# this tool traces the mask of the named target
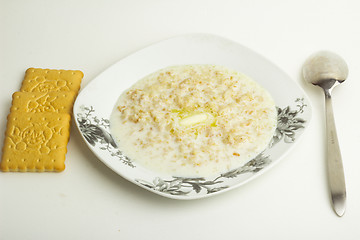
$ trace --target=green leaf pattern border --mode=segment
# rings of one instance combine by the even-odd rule
[[[257,173],[269,165],[272,161],[269,155],[265,155],[266,150],[248,162],[243,166],[222,174],[211,180],[202,177],[194,178],[182,177],[174,176],[170,179],[165,179],[156,177],[150,182],[140,179],[135,179],[136,182],[154,191],[172,195],[181,195],[198,194],[202,193],[209,194],[215,193],[229,188],[229,185],[224,185],[224,180],[234,178],[246,173]],[[110,123],[108,119],[100,119],[94,114],[95,110],[92,106],[80,106],[81,113],[76,114],[77,120],[81,132],[88,143],[94,147],[98,144],[100,150],[107,151],[115,158],[119,160],[127,167],[136,168],[132,161],[118,149],[109,131]],[[282,141],[289,144],[293,143],[296,138],[296,134],[299,129],[304,128],[306,120],[300,117],[307,105],[304,102],[304,98],[297,98],[295,101],[296,105],[296,109],[291,109],[290,105],[283,108],[277,107],[277,127],[274,135],[269,145],[269,149],[273,147],[278,143]]]

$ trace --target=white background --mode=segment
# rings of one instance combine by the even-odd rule
[[[313,107],[313,117],[308,130],[294,150],[277,165],[260,177],[235,190],[202,200],[186,201],[171,200],[151,193],[128,182],[110,170],[95,157],[86,146],[73,123],[66,162],[66,170],[61,173],[0,173],[0,239],[184,239],[360,239],[360,161],[358,153],[360,146],[359,103],[358,90],[360,86],[360,2],[356,0],[331,1],[327,0],[305,0],[299,1],[267,0],[151,0],[87,1],[83,0],[41,1],[0,0],[0,133],[4,132],[11,102],[12,93],[19,90],[26,69],[30,67],[73,69],[80,69],[85,73],[82,88],[110,65],[133,52],[158,41],[181,34],[198,32],[215,34],[231,39],[260,53],[275,63],[303,87],[310,97]],[[320,89],[304,84],[300,74],[301,66],[307,57],[316,50],[328,49],[338,53],[347,61],[350,71],[348,80],[333,92],[334,108],[345,171],[348,197],[346,214],[341,218],[336,216],[330,206],[326,177],[323,96]],[[3,139],[2,133],[0,139],[2,145]]]

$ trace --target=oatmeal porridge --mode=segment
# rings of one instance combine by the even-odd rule
[[[219,174],[241,166],[252,159],[266,148],[275,131],[277,114],[274,102],[269,93],[257,83],[241,73],[221,66],[211,65],[183,65],[166,68],[151,74],[140,80],[129,89],[122,93],[117,102],[110,119],[111,131],[119,148],[132,160],[151,170],[176,176],[193,177],[204,177]]]

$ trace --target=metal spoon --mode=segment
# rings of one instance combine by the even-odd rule
[[[348,67],[344,60],[339,56],[331,52],[325,51],[321,51],[314,54],[307,59],[303,67],[303,76],[306,81],[323,89],[325,94],[326,116],[327,148],[327,163],[329,187],[331,195],[332,206],[337,215],[340,217],[345,213],[346,203],[346,191],[344,173],[339,145],[335,125],[332,106],[331,95],[333,88],[346,80],[348,73]]]

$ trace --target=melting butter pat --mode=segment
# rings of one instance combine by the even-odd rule
[[[192,115],[183,119],[179,121],[180,126],[182,126],[186,127],[195,125],[206,122],[208,118],[208,114],[204,113],[200,113],[198,114]]]

